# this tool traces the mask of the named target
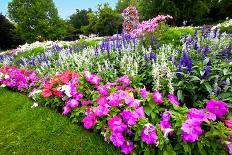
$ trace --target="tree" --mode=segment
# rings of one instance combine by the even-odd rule
[[[183,22],[186,21],[190,24],[199,24],[198,21],[202,20],[209,13],[210,5],[211,0],[186,0],[182,1],[178,0],[139,0],[138,4],[137,2],[139,12],[142,19],[146,19],[152,18],[160,14],[169,14],[173,16],[174,20],[177,25],[182,25]]]
[[[118,0],[118,2],[116,4],[116,10],[120,13],[126,8],[130,5],[131,5],[131,0]]]
[[[117,12],[118,11],[112,9],[109,5],[110,4],[104,4],[99,6],[97,16],[98,16],[98,20],[96,24],[96,29],[100,36],[112,35],[117,33],[117,31],[121,31],[122,27],[122,19],[121,14]]]
[[[82,33],[81,31],[81,27],[84,26],[88,25],[89,24],[88,17],[88,13],[92,13],[92,10],[91,9],[85,10],[86,9],[81,10],[77,9],[75,13],[71,15],[69,20],[68,21],[75,29],[75,33],[78,34]]]
[[[20,37],[17,32],[16,29],[16,28],[13,23],[10,22],[5,16],[0,13],[0,26],[1,24],[0,29],[0,49],[5,50],[12,48],[16,48],[19,44],[23,44],[24,42]]]
[[[10,19],[18,24],[18,28],[20,33],[25,40],[29,42],[32,42],[38,40],[44,40],[49,39],[53,40],[57,39],[61,39],[64,34],[65,34],[66,28],[65,21],[64,21],[58,17],[58,12],[52,0],[42,0],[38,1],[32,0],[14,0],[8,3],[8,10]]]
[[[88,34],[93,33],[101,35],[99,36],[104,36],[116,34],[117,32],[121,32],[122,28],[122,19],[121,14],[114,10],[108,5],[110,4],[102,4],[104,5],[99,5],[98,10],[97,12],[93,13],[89,13],[87,14],[89,23],[87,26],[82,26],[81,29],[84,33],[84,34]]]

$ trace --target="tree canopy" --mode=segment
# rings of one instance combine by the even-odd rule
[[[11,0],[13,1],[9,2],[8,8],[9,16],[11,20],[18,24],[18,28],[21,35],[26,41],[31,42],[38,40],[45,40],[47,39],[52,40],[57,39],[61,39],[62,37],[65,33],[66,28],[65,22],[61,19],[59,18],[57,9],[56,8],[52,0],[42,0],[38,1],[32,0]]]
[[[16,28],[13,23],[10,22],[4,15],[0,14],[0,26],[1,24],[0,29],[0,49],[5,50],[12,48],[14,48],[18,46],[20,44],[24,43],[23,41],[18,34]]]

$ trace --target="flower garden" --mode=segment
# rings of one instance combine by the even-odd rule
[[[176,43],[161,43],[158,36],[166,26],[164,22],[173,18],[169,16],[158,16],[150,20],[139,23],[135,8],[124,9],[124,33],[105,38],[99,41],[85,42],[54,42],[36,43],[13,50],[0,56],[0,85],[19,92],[26,94],[41,106],[46,106],[70,118],[72,122],[82,126],[91,132],[98,132],[106,142],[112,143],[115,147],[119,147],[122,153],[127,154],[197,154],[218,154],[222,155],[232,154],[232,120],[231,116],[232,98],[232,57],[231,53],[232,43],[232,34],[220,33],[220,27],[213,28],[204,26],[200,28],[192,28],[193,33],[186,32]],[[130,12],[134,12],[132,17]]]

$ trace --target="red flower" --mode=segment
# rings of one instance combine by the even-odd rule
[[[50,82],[46,82],[44,88],[47,89],[51,89],[53,85],[53,83],[49,81]]]
[[[62,93],[63,92],[56,90],[58,89],[53,89],[53,92],[55,96],[60,97],[61,97]]]
[[[232,129],[232,118],[231,118],[227,120],[224,120],[225,125],[231,129]]]
[[[52,96],[52,92],[48,89],[44,89],[42,92],[42,96],[44,97],[48,97]]]

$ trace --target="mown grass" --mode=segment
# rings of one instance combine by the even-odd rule
[[[86,130],[82,127],[71,123],[68,118],[64,117],[57,113],[47,108],[42,107],[30,108],[33,102],[25,95],[15,92],[9,90],[4,88],[0,88],[0,154],[31,154],[29,155],[38,154],[44,155],[63,154],[84,154],[82,155],[91,154],[95,155],[116,154],[120,154],[119,150],[110,144],[106,143],[100,135],[96,133],[92,133]]]

